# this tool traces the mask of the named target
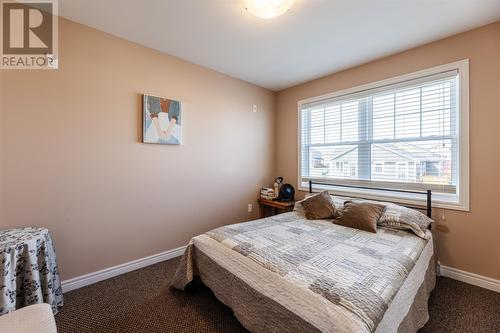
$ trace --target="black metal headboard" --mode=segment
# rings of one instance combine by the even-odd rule
[[[426,195],[426,212],[428,217],[431,218],[432,210],[432,191],[429,189],[425,191],[418,191],[402,190],[386,188],[377,188],[360,186],[354,185],[334,184],[330,183],[314,182],[310,180],[309,183],[309,193],[312,193],[313,184],[340,187],[356,188],[359,189],[377,190],[393,192],[404,193],[408,193]]]

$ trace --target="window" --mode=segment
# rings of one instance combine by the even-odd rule
[[[299,184],[305,189],[309,180],[340,185],[358,185],[370,187],[422,190],[433,189],[435,206],[468,210],[468,61],[466,60],[388,80],[299,102],[299,117],[300,153]],[[381,194],[372,189],[369,194]],[[405,200],[419,200],[414,197]]]

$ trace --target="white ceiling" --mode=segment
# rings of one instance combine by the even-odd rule
[[[500,20],[500,0],[298,0],[289,12],[274,20],[260,20],[245,11],[244,0],[59,0],[59,15],[126,39],[272,90],[280,90],[316,78],[436,40],[492,22]]]

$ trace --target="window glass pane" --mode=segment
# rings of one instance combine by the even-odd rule
[[[372,145],[372,180],[383,181],[402,181],[408,183],[418,183],[448,185],[453,184],[452,178],[452,155],[454,155],[453,149],[450,140],[427,141],[405,142],[376,144]],[[380,170],[380,165],[384,166]]]
[[[323,123],[324,115],[324,108],[316,108],[309,111],[309,116],[311,124],[321,124]]]
[[[388,94],[376,96],[373,97],[372,116],[373,114],[373,137],[375,140],[390,139],[394,139],[394,117],[395,113],[394,108],[395,104],[395,94],[391,93],[392,94]]]
[[[407,90],[395,93],[395,100],[396,98],[395,105],[396,115],[400,115],[416,113],[420,113],[420,89],[415,89]]]
[[[336,105],[330,106],[326,108],[325,109],[325,124],[334,124],[332,123],[339,124],[340,122],[340,114],[341,116],[340,108],[340,103]]]
[[[310,150],[310,159],[309,170],[311,178],[329,178],[333,179],[338,178],[346,178],[357,179],[357,157],[358,155],[357,146],[351,145],[344,145],[342,146],[318,147]]]
[[[310,140],[311,144],[319,144],[324,143],[324,126],[322,125],[318,125],[320,126],[315,126],[310,128]]]
[[[374,118],[373,121],[373,138],[376,140],[389,139],[393,139],[394,137],[394,117],[381,117],[379,118]]]
[[[452,127],[451,124],[451,119],[449,109],[447,112],[435,111],[426,112],[422,114],[422,136],[439,136],[450,135]]]
[[[422,87],[422,112],[431,111],[439,111],[445,109],[449,109],[451,101],[450,99],[451,95],[451,87],[450,82],[444,82],[442,83],[429,85]]]
[[[395,120],[396,134],[396,138],[405,138],[420,137],[420,113],[410,114],[397,115]]]
[[[325,134],[326,139],[326,143],[338,143],[340,142],[341,132],[341,124],[339,123],[335,123],[337,124],[326,125],[325,128],[326,133]]]
[[[343,103],[340,105],[341,129],[341,142],[350,142],[358,140],[358,119],[359,105],[359,101],[352,101],[350,102]]]
[[[341,112],[342,122],[350,122],[357,121],[358,119],[358,106],[359,102],[357,101],[350,101],[352,102],[342,103],[341,106]]]
[[[357,121],[355,122],[342,122],[341,126],[342,136],[342,142],[348,142],[357,141],[358,139],[358,125]]]
[[[394,115],[394,107],[395,97],[393,93],[390,94],[374,96],[373,99],[373,118],[386,117],[390,116],[391,117],[395,116]]]

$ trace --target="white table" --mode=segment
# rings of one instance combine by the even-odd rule
[[[48,303],[51,307],[54,315],[63,304],[63,297],[54,247],[49,231],[44,228],[29,228],[1,230],[0,235],[0,315],[8,313],[22,307],[39,303]]]

